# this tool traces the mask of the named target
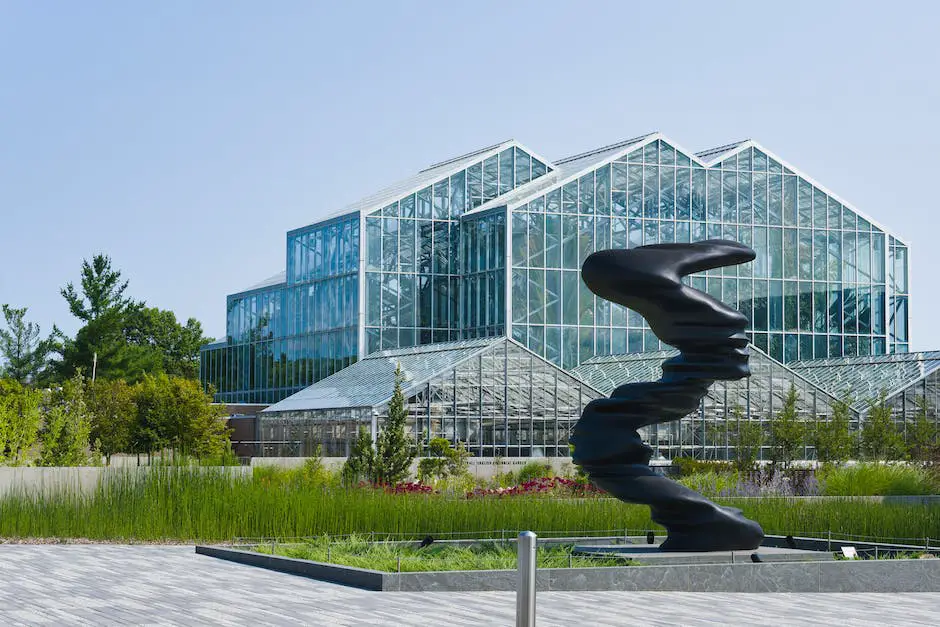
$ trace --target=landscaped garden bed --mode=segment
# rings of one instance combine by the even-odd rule
[[[11,495],[0,499],[0,538],[80,538],[115,541],[180,541],[225,542],[240,537],[290,538],[327,535],[370,534],[411,534],[420,537],[442,531],[457,534],[478,534],[501,529],[510,534],[523,530],[534,530],[540,537],[615,534],[628,530],[656,529],[647,507],[626,504],[589,490],[569,487],[559,480],[548,490],[543,480],[530,490],[486,487],[487,494],[437,487],[402,487],[342,486],[336,477],[317,472],[264,470],[246,478],[205,470],[195,473],[167,466],[143,475],[132,473],[103,482],[91,493],[61,493],[37,495]],[[925,537],[940,538],[940,506],[918,503],[879,503],[860,499],[716,498],[721,504],[739,507],[750,518],[757,520],[768,534],[825,536],[826,532],[898,541]]]

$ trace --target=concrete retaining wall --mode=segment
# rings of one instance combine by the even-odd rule
[[[485,458],[471,457],[467,459],[469,472],[475,477],[483,479],[490,479],[496,474],[510,471],[517,472],[525,465],[532,462],[550,465],[556,475],[573,474],[575,470],[570,457],[546,458]],[[251,466],[262,466],[271,465],[286,468],[294,468],[302,466],[308,458],[298,457],[253,457],[250,462]],[[339,470],[346,461],[346,457],[326,457],[321,459],[325,468]],[[416,477],[418,460],[414,461],[411,468],[411,475]]]
[[[781,562],[742,564],[709,564],[557,569],[539,569],[536,578],[536,589],[542,591],[612,591],[768,592],[940,592],[940,559],[893,559],[820,562]],[[516,570],[389,573],[217,547],[196,546],[196,553],[254,566],[377,591],[515,591],[517,584]]]

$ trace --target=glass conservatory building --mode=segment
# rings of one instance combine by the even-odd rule
[[[432,166],[321,221],[287,232],[286,271],[227,298],[227,337],[201,349],[201,378],[216,391],[216,401],[231,403],[278,403],[374,354],[477,339],[503,338],[563,373],[580,376],[612,355],[624,359],[664,348],[636,313],[595,297],[580,280],[579,267],[589,253],[604,248],[719,238],[741,241],[758,252],[755,262],[691,277],[690,283],[740,310],[751,320],[749,335],[755,349],[779,366],[825,360],[876,358],[908,351],[908,247],[900,238],[752,140],[743,141],[694,154],[656,133],[552,162],[512,140]],[[692,431],[670,435],[669,450],[697,440]]]

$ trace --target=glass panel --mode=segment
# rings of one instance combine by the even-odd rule
[[[612,165],[612,189],[616,191],[627,191],[628,187],[628,172],[626,163],[614,162]]]
[[[563,239],[562,243],[563,261],[563,267],[570,269],[577,269],[581,267],[578,261],[578,218],[575,216],[563,216]]]
[[[676,217],[680,220],[688,220],[691,216],[691,170],[688,168],[678,168],[676,171],[676,191],[675,195],[676,211]]]
[[[561,216],[549,214],[545,216],[545,240],[546,244],[545,255],[545,263],[546,267],[555,268],[561,267]]]
[[[419,218],[431,218],[432,214],[431,206],[432,188],[428,187],[416,193],[417,199],[417,214]]]
[[[753,220],[754,224],[765,224],[767,221],[767,178],[765,174],[761,173],[754,173],[752,183],[752,198]]]
[[[549,324],[560,324],[562,320],[561,317],[562,308],[561,291],[561,271],[548,270],[545,274],[545,322]]]
[[[583,282],[579,281],[579,320],[581,325],[594,325],[594,295]]]
[[[531,156],[532,169],[532,173],[531,178],[534,179],[544,175],[547,171],[547,165],[535,158]]]
[[[512,147],[499,153],[499,183],[498,188],[499,194],[503,194],[513,189],[514,185],[513,179],[514,171],[514,161],[513,163],[514,151]]]
[[[654,166],[645,166],[644,171],[644,208],[643,213],[646,218],[659,218],[658,179],[658,168]]]
[[[726,222],[738,222],[736,203],[737,189],[736,173],[732,171],[725,171],[723,175],[722,214],[722,219]]]
[[[698,221],[704,221],[706,213],[706,171],[700,168],[692,168],[692,219]]]
[[[530,156],[525,152],[518,148],[515,148],[515,185],[517,186],[525,184],[531,180],[530,167]]]
[[[661,167],[659,184],[660,188],[660,219],[674,219],[675,215],[675,169],[671,167]]]
[[[466,176],[464,170],[450,177],[450,206],[451,216],[461,216],[467,208],[466,201]]]
[[[711,170],[707,174],[707,220],[711,222],[716,222],[720,220],[721,212],[721,198],[722,192],[721,171]]]
[[[367,270],[380,270],[382,263],[382,256],[381,252],[382,242],[382,227],[380,218],[366,218],[367,259]]]
[[[580,178],[579,183],[579,212],[583,214],[589,214],[594,213],[594,177],[592,172]]]
[[[773,174],[769,177],[768,186],[769,193],[768,196],[768,219],[770,224],[777,225],[782,223],[783,195],[783,184],[782,175]]]
[[[595,242],[594,233],[594,218],[589,216],[581,216],[579,219],[579,258],[577,267],[581,267],[588,255],[594,252],[594,246]]]
[[[540,213],[529,213],[529,232],[528,234],[529,252],[528,265],[531,267],[545,267],[544,248],[545,229],[544,218],[544,214]]]
[[[382,243],[382,257],[383,261],[382,266],[385,271],[396,271],[399,257],[398,226],[398,220],[395,218],[385,218],[383,226]]]
[[[577,213],[578,193],[578,184],[576,180],[563,185],[562,198],[562,209],[564,213]]]
[[[885,257],[884,234],[880,233],[872,233],[871,237],[872,253],[872,280],[875,282],[885,282]]]
[[[475,164],[467,169],[468,192],[470,200],[470,206],[475,208],[483,203],[482,174],[482,164]]]
[[[563,274],[563,322],[566,324],[572,324],[576,325],[578,322],[578,291],[579,277],[577,272],[565,271]]]
[[[628,201],[628,215],[632,217],[641,217],[642,213],[643,199],[643,171],[642,166],[636,165],[628,165],[629,178]]]
[[[595,184],[594,193],[596,212],[601,215],[610,215],[610,166],[603,166],[595,172]]]
[[[827,216],[827,197],[824,193],[817,189],[813,189],[813,217],[814,227],[823,229],[826,228]]]
[[[546,211],[552,213],[560,213],[561,209],[561,190],[556,188],[547,194],[546,199]]]
[[[499,174],[499,163],[498,156],[494,155],[483,162],[483,172],[482,187],[483,193],[482,200],[485,202],[494,198],[499,194],[499,188],[498,184]]]
[[[528,230],[527,226],[529,215],[526,213],[515,211],[512,215],[512,258],[514,267],[524,266],[528,257],[527,246],[528,234]]]
[[[543,270],[530,270],[528,272],[528,321],[532,324],[544,324],[544,283],[545,279]]]
[[[398,312],[399,308],[398,295],[398,275],[385,272],[382,276],[382,325],[386,327],[398,326]]]
[[[400,220],[400,263],[402,271],[414,271],[415,267],[415,222],[412,220]]]

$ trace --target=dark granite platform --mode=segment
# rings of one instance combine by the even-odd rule
[[[909,559],[773,562],[751,563],[749,553],[747,563],[691,564],[580,568],[547,568],[536,571],[536,589],[542,591],[602,591],[606,590],[700,592],[889,592],[940,592],[940,559]],[[222,547],[196,546],[196,553],[248,565],[376,591],[514,591],[519,582],[516,570],[391,573],[268,555]]]
[[[757,555],[759,562],[787,562],[834,561],[834,556],[832,552],[762,546],[752,551],[730,551],[684,552],[661,551],[658,544],[590,544],[586,543],[574,546],[573,554],[577,555],[603,557],[615,557],[633,560],[640,564],[673,565],[704,564],[737,564],[755,562],[751,555]]]

